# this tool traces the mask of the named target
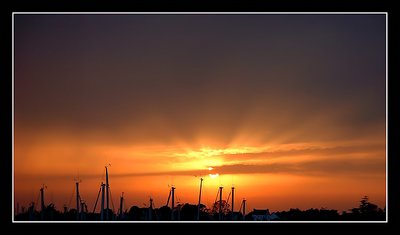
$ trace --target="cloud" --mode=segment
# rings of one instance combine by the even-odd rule
[[[380,174],[385,173],[385,161],[373,159],[369,159],[364,161],[351,159],[345,160],[327,159],[329,160],[323,160],[309,161],[297,163],[276,163],[255,165],[245,164],[224,165],[218,167],[214,167],[215,171],[221,174],[249,174],[270,173],[289,174],[312,175],[324,175],[341,174],[346,175],[369,174]]]
[[[322,157],[348,155],[348,154],[361,153],[368,154],[380,152],[381,154],[385,149],[385,145],[379,144],[369,144],[371,145],[349,146],[321,147],[308,147],[300,149],[295,149],[272,151],[267,151],[252,153],[226,154],[222,155],[225,161],[242,160],[267,159],[275,158],[290,157],[305,156],[303,155],[315,156],[319,158]]]
[[[237,164],[217,166],[213,166],[213,173],[219,173],[220,175],[227,174],[291,174],[309,176],[330,176],[334,175],[351,176],[360,176],[381,174],[385,174],[385,160],[372,158],[363,160],[357,159],[329,159],[308,161],[291,163],[286,162],[282,163],[258,164]],[[207,175],[211,172],[206,169],[204,170],[192,170],[172,171],[168,171],[132,173],[114,173],[113,177],[117,178],[122,177],[164,176],[202,176]],[[88,178],[99,178],[101,174],[80,174],[81,179]],[[53,175],[51,177],[67,178],[71,175]]]

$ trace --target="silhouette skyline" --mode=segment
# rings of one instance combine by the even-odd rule
[[[127,208],[122,194],[118,211],[113,208],[104,208],[104,184],[102,184],[101,210],[96,213],[95,207],[91,213],[85,202],[81,200],[81,205],[77,204],[77,208],[70,208],[65,205],[63,211],[57,210],[53,203],[45,205],[42,200],[40,211],[37,210],[33,201],[26,210],[24,206],[21,211],[17,210],[14,217],[16,221],[217,221],[221,222],[228,221],[329,221],[386,221],[386,208],[383,209],[370,202],[368,196],[364,196],[361,200],[359,206],[340,212],[334,209],[320,208],[322,209],[311,208],[303,211],[297,208],[291,208],[287,211],[276,211],[271,213],[268,209],[254,209],[248,213],[246,209],[246,200],[243,200],[239,210],[235,211],[228,201],[220,199],[215,201],[211,209],[203,204],[194,205],[187,203],[178,203],[175,207],[172,195],[172,202],[169,206],[170,193],[167,204],[156,208],[152,198],[149,199],[149,204],[143,207],[139,207],[135,205]],[[173,196],[174,188],[172,186],[171,191]],[[77,194],[77,200],[79,200],[79,194]],[[42,191],[41,187],[41,195],[43,196]]]
[[[14,14],[15,94],[14,207],[38,201],[41,186],[47,185],[45,201],[61,211],[64,206],[78,203],[71,199],[79,179],[79,193],[91,213],[102,183],[106,183],[104,166],[109,164],[111,198],[109,203],[119,204],[118,198],[123,191],[126,205],[142,207],[151,197],[159,208],[167,199],[171,186],[176,187],[176,202],[198,206],[200,177],[204,178],[201,203],[211,210],[219,187],[224,186],[223,200],[227,200],[232,185],[236,190],[235,207],[239,208],[244,197],[248,203],[247,208],[262,217],[266,209],[273,212],[298,208],[305,211],[311,208],[327,208],[342,211],[353,207],[367,194],[378,208],[386,207],[386,16],[382,14],[355,14],[297,15],[293,14],[175,15],[112,15]],[[185,210],[195,210],[190,205]]]

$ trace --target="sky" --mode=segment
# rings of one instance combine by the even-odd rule
[[[210,207],[214,203],[219,185],[224,187],[223,198],[227,198],[233,185],[236,190],[235,207],[245,198],[248,210],[268,208],[272,211],[293,209],[326,208],[342,211],[357,207],[362,197],[367,194],[372,202],[384,209],[386,202],[386,15],[284,15],[267,14],[251,15],[78,15],[30,15],[16,14],[14,20],[14,202],[26,207],[31,201],[38,203],[39,189],[46,184],[45,204],[54,203],[60,211],[63,206],[74,207],[73,199],[75,182],[79,178],[81,197],[92,211],[108,163],[112,201],[117,207],[120,194],[124,192],[126,207],[148,205],[149,197],[154,198],[155,207],[165,205],[171,185],[176,187],[177,202],[197,204],[200,178],[204,178],[202,203]]]

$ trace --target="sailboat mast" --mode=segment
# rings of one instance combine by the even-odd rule
[[[79,182],[76,182],[76,207],[77,215],[76,217],[78,221],[79,219],[80,203],[79,197],[80,199],[79,190]]]
[[[202,185],[203,178],[200,178],[200,187],[199,196],[198,205],[197,216],[197,220],[199,220],[200,214],[200,207],[201,199]]]
[[[105,220],[104,219],[104,205],[105,189],[105,185],[102,181],[101,187],[101,191],[102,195],[101,200],[101,221]]]
[[[171,205],[171,220],[174,220],[174,214],[175,200],[174,201],[175,197],[174,194],[175,188],[173,185],[171,188],[171,194],[172,198]]]
[[[231,192],[232,196],[231,209],[232,217],[233,219],[234,205],[234,189],[236,188],[232,187],[231,190],[232,188],[232,194]]]
[[[222,192],[223,188],[221,185],[219,188],[220,199],[219,202],[219,220],[222,220]]]
[[[119,215],[120,219],[122,219],[123,211],[123,201],[124,199],[123,194],[124,194],[123,191],[120,199],[120,217]]]
[[[106,211],[107,215],[106,213],[106,219],[109,220],[109,185],[108,174],[108,170],[107,166],[105,167],[106,171],[106,209],[107,213]]]

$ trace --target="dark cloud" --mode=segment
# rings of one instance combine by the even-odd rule
[[[364,154],[368,154],[385,153],[386,145],[380,144],[368,144],[370,145],[350,146],[322,147],[314,147],[302,149],[281,150],[277,151],[253,153],[235,154],[227,154],[223,155],[224,160],[229,161],[240,160],[265,159],[277,158],[286,157],[311,156],[318,158],[337,156],[337,157],[355,154],[355,153]]]
[[[341,160],[330,159],[326,160],[320,160],[295,163],[278,163],[255,165],[241,164],[220,166],[213,169],[221,174],[247,174],[270,173],[298,174],[303,175],[346,175],[351,176],[358,175],[385,174],[385,161],[380,160],[370,159],[363,161],[358,159],[354,160],[350,159],[346,160],[340,159]]]
[[[310,139],[343,139],[375,134],[374,126],[384,129],[385,113],[385,15],[163,15],[15,15],[15,109],[16,125],[45,129],[62,127],[95,138],[100,135],[106,136],[106,141],[125,142],[170,141],[171,136],[193,142],[200,136],[217,139],[222,143],[228,143],[236,135],[246,133],[250,135],[258,131],[256,138],[266,141],[281,135],[286,136],[285,141],[294,141]],[[288,134],[296,129],[298,133]]]

